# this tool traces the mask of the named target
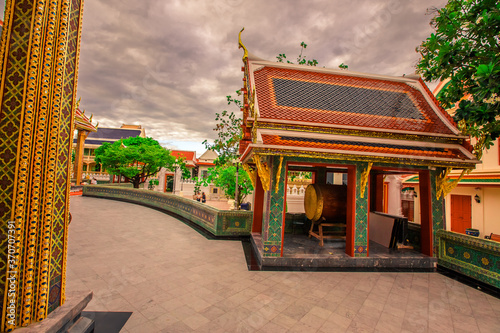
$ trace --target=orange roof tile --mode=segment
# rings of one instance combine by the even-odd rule
[[[177,158],[182,157],[186,159],[186,161],[196,161],[196,159],[195,152],[191,151],[172,150],[171,153],[171,155]]]

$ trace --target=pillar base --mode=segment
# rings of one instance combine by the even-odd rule
[[[66,294],[66,302],[49,314],[45,320],[31,325],[30,326],[16,329],[14,332],[19,333],[45,333],[70,332],[81,333],[88,332],[92,332],[93,328],[93,323],[88,322],[89,318],[81,317],[81,313],[93,297],[93,291],[79,291],[77,292],[71,292]]]

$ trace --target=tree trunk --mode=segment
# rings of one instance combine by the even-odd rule
[[[132,178],[133,187],[135,188],[139,188],[140,184],[140,178],[138,179],[134,178],[133,180]]]

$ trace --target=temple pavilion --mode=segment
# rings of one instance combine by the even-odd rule
[[[443,228],[444,213],[443,198],[450,189],[447,174],[455,168],[467,172],[478,163],[452,118],[442,109],[424,82],[417,76],[397,77],[266,61],[248,53],[240,38],[240,48],[244,48],[243,85],[244,105],[242,109],[244,137],[240,143],[240,160],[255,182],[252,236],[264,257],[283,257],[284,249],[287,175],[289,171],[307,171],[313,173],[313,183],[324,184],[332,173],[346,186],[345,221],[345,253],[350,257],[370,257],[370,218],[372,212],[382,211],[384,174],[419,174],[421,225],[421,254],[432,257],[436,252],[436,231]]]

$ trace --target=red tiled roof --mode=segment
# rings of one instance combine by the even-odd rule
[[[212,166],[216,165],[215,164],[210,162],[198,162],[197,165]]]
[[[171,153],[171,155],[177,158],[182,157],[186,159],[187,161],[192,160],[190,161],[195,161],[195,152],[191,151],[184,151],[176,150],[172,150]]]
[[[424,157],[428,158],[469,159],[458,149],[453,149],[405,145],[400,143],[396,144],[392,143],[378,143],[354,141],[336,140],[321,140],[308,138],[288,137],[277,135],[271,135],[263,134],[262,137],[264,145],[269,146],[279,146],[322,149],[341,150],[347,153],[355,151],[358,152],[364,152],[368,154],[388,154],[409,156],[407,158]]]
[[[362,127],[385,130],[402,130],[410,132],[418,132],[454,135],[452,131],[439,117],[426,99],[422,92],[405,83],[386,80],[321,72],[305,71],[292,68],[283,68],[266,66],[254,72],[255,87],[257,95],[260,118],[270,119]],[[445,112],[440,113],[449,119]]]

